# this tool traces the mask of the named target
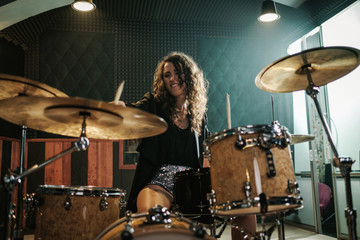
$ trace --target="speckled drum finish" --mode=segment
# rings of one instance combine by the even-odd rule
[[[214,240],[214,238],[206,234],[202,239],[196,236],[194,231],[191,229],[190,220],[186,218],[180,217],[170,217],[172,223],[160,223],[152,224],[147,222],[145,213],[141,213],[137,214],[133,214],[131,217],[132,220],[127,224],[133,229],[132,238],[126,238],[129,239],[133,239],[140,240],[144,239],[149,240],[196,240],[201,239],[210,240]],[[127,222],[127,218],[125,217],[116,221],[110,225],[95,239],[98,240],[122,240],[122,233],[124,232]]]
[[[292,193],[288,190],[288,179],[295,183],[295,178],[289,147],[282,148],[277,146],[270,149],[272,153],[276,171],[276,177],[269,177],[267,173],[268,171],[265,150],[259,146],[252,146],[241,150],[234,145],[240,134],[242,139],[256,139],[260,133],[256,129],[268,129],[260,126],[248,126],[247,133],[239,133],[237,129],[230,129],[216,135],[210,137],[211,141],[207,140],[211,160],[210,175],[212,188],[215,192],[216,205],[215,215],[229,215],[233,216],[247,214],[255,214],[260,213],[260,206],[257,199],[258,195],[255,183],[254,162],[255,157],[260,171],[262,192],[266,194],[268,202],[268,212],[274,212],[301,207],[301,201]],[[246,197],[244,189],[244,184],[247,180],[246,170],[248,170],[249,181],[250,179],[252,206],[246,206]]]
[[[115,188],[107,188],[84,186],[73,187],[69,186],[53,185],[43,185],[38,188],[36,195],[38,203],[36,218],[35,240],[46,239],[93,239],[99,234],[111,223],[120,218],[120,209],[125,206],[125,191]],[[101,210],[100,203],[106,194],[107,208]],[[67,211],[64,206],[65,202],[72,202],[70,207]]]

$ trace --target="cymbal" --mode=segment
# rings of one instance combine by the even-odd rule
[[[291,145],[305,142],[313,140],[316,137],[312,135],[291,135],[290,142]]]
[[[33,96],[54,97],[67,97],[69,96],[62,92],[43,83],[41,83],[22,77],[0,73],[0,100],[2,99],[14,97],[19,96]]]
[[[20,96],[18,97],[8,98],[0,101],[0,117],[15,124],[24,125],[30,128],[60,135],[75,137],[79,137],[81,133],[83,118],[86,117],[86,134],[88,138],[105,139],[134,139],[148,137],[163,133],[167,128],[167,124],[162,118],[135,108],[121,106],[105,102],[81,98],[57,98]]]
[[[305,90],[309,85],[306,69],[309,69],[313,83],[317,86],[322,86],[343,76],[354,70],[360,63],[360,50],[349,47],[323,47],[321,48],[315,48],[282,58],[269,65],[259,72],[255,79],[256,86],[264,91],[281,93],[290,92],[301,90]]]

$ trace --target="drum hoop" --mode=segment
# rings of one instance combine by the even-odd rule
[[[272,130],[272,126],[270,125],[249,125],[245,126],[240,126],[235,128],[222,130],[224,131],[217,132],[212,135],[205,140],[205,145],[210,145],[210,144],[229,136],[232,136],[238,134],[251,134],[267,132],[271,132]]]
[[[37,189],[37,193],[47,194],[60,195],[86,196],[104,196],[102,195],[111,196],[123,196],[125,195],[125,191],[121,189],[117,188],[111,188],[91,186],[78,186],[56,185],[39,185]]]
[[[211,168],[196,168],[192,169],[188,169],[183,171],[177,172],[175,174],[175,179],[177,179],[181,177],[188,176],[197,176],[208,175],[210,174],[209,169]]]
[[[245,200],[230,201],[230,202],[216,204],[215,207],[215,213],[219,212],[220,211],[226,212],[232,210],[239,209],[243,209],[253,207],[260,207],[260,203],[259,199],[254,199],[253,203],[249,206]],[[268,200],[268,206],[274,206],[285,205],[283,206],[292,205],[298,205],[298,208],[302,207],[303,201],[303,200],[304,199],[291,196],[278,196],[274,197],[270,197]]]
[[[113,223],[104,230],[97,236],[95,240],[99,240],[100,239],[104,236],[110,231],[116,227],[127,221],[130,219],[129,223],[135,220],[136,219],[143,217],[145,217],[149,215],[148,213],[134,213],[136,214],[132,214],[129,218],[125,217],[119,219]],[[191,220],[184,217],[180,214],[169,213],[169,217],[178,221],[182,221],[190,225],[192,222]],[[165,223],[164,225],[166,225]]]

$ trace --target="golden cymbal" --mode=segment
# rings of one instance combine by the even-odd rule
[[[291,135],[290,142],[291,146],[292,144],[296,144],[305,142],[310,141],[316,138],[314,137],[316,136],[310,135]]]
[[[135,108],[121,106],[105,102],[81,98],[57,98],[20,96],[18,97],[8,98],[0,101],[0,117],[15,124],[27,126],[27,127],[51,133],[74,137],[79,137],[81,133],[83,120],[86,116],[86,134],[88,138],[103,139],[134,139],[154,136],[163,133],[167,128],[167,124],[162,118]]]
[[[268,92],[275,92],[279,93],[290,92],[301,90],[305,90],[309,85],[306,69],[309,69],[313,83],[317,86],[322,86],[343,76],[354,70],[360,63],[360,50],[349,47],[323,47],[321,48],[316,48],[304,51],[297,54],[291,55],[278,60],[264,68],[255,78],[255,83],[258,88]]]
[[[62,92],[43,83],[41,83],[22,77],[0,73],[0,100],[2,99],[14,97],[19,96],[32,96],[53,97],[67,97],[69,96]]]

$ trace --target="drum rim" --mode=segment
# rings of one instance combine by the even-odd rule
[[[136,219],[143,218],[147,219],[145,218],[150,214],[146,213],[134,213],[127,216],[126,216],[117,220],[108,226],[97,236],[95,240],[99,240],[105,236],[112,230],[118,226],[126,222],[130,223],[131,226]],[[188,224],[190,226],[193,221],[189,219],[181,215],[183,214],[170,213],[168,217],[172,219],[170,220],[175,220],[184,222]],[[169,222],[171,223],[160,223],[163,225],[172,227],[173,221]]]
[[[210,169],[209,167],[206,167],[202,168],[192,168],[184,170],[185,171],[176,172],[174,177],[176,178],[180,177],[189,176],[194,176],[201,175],[205,174],[205,175],[209,174]],[[190,174],[194,174],[195,175],[190,175]]]
[[[260,208],[260,203],[258,199],[254,199],[253,203],[249,206],[245,200],[227,201],[229,202],[215,204],[215,209],[214,213],[223,213],[233,211],[231,210],[248,209],[253,207],[258,208]],[[268,200],[268,206],[280,206],[297,205],[296,209],[300,209],[303,205],[303,200],[300,196],[300,198],[289,195],[290,196],[278,196],[270,197]],[[273,211],[267,211],[270,212],[275,212]]]
[[[37,189],[38,194],[39,193],[46,194],[63,195],[86,196],[101,196],[105,195],[110,196],[118,196],[125,195],[125,190],[118,188],[101,187],[97,186],[93,186],[67,185],[39,185]]]
[[[208,145],[222,139],[226,137],[235,135],[236,134],[251,134],[264,132],[268,132],[272,130],[272,125],[266,124],[260,124],[256,125],[251,125],[239,126],[235,128],[227,129],[217,132],[211,135],[204,141],[205,145]],[[249,130],[246,129],[251,129]]]

